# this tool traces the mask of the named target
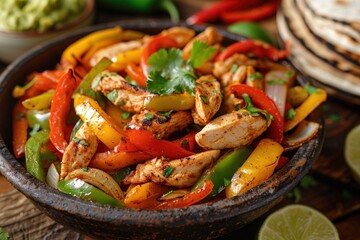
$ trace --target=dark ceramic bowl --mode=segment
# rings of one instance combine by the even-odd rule
[[[39,71],[52,68],[59,59],[62,51],[71,43],[90,32],[118,25],[122,26],[127,29],[133,29],[142,31],[152,34],[173,26],[171,22],[147,21],[119,22],[91,27],[75,33],[57,39],[41,46],[24,55],[8,66],[0,78],[0,129],[1,133],[0,140],[0,171],[13,186],[29,198],[42,211],[61,224],[90,236],[101,239],[109,239],[120,238],[124,239],[133,238],[147,239],[151,238],[194,239],[214,238],[225,234],[244,226],[262,215],[284,198],[288,192],[296,186],[303,176],[307,173],[318,156],[322,146],[324,131],[322,126],[316,137],[295,151],[290,161],[280,170],[264,183],[240,196],[211,203],[206,203],[181,209],[157,211],[143,210],[121,209],[108,206],[99,205],[88,201],[84,201],[56,190],[37,180],[26,171],[23,165],[23,161],[19,161],[14,158],[11,145],[11,114],[14,103],[11,93],[15,85],[23,83],[27,75],[34,71]],[[224,44],[243,39],[242,37],[219,30],[225,37]],[[315,116],[314,119],[323,125],[320,117]],[[196,31],[202,31],[204,27],[194,27]]]

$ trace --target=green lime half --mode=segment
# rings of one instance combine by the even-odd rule
[[[242,35],[246,37],[266,42],[273,45],[273,41],[268,32],[261,26],[260,25],[253,22],[237,22],[239,23],[235,23],[228,26],[228,30],[231,32]]]
[[[259,240],[310,240],[308,239],[316,240],[320,240],[324,239],[329,240],[338,240],[339,236],[337,230],[330,220],[317,210],[307,206],[296,204],[291,204],[273,213],[267,217],[260,229],[258,237]]]
[[[360,184],[360,125],[358,125],[352,129],[347,135],[346,137],[344,149],[345,157],[346,162],[353,174],[355,180]]]

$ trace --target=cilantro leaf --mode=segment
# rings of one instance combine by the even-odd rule
[[[195,68],[197,68],[201,66],[205,61],[207,61],[216,50],[216,48],[211,46],[209,47],[208,48],[207,44],[198,40],[196,40],[195,42],[194,40],[193,46],[191,51],[189,63]]]
[[[265,116],[267,122],[275,120],[274,119],[274,118],[271,114],[264,110],[254,107],[254,105],[252,103],[251,99],[248,94],[244,93],[242,96],[246,103],[245,109],[252,115],[250,116],[259,116],[259,114],[263,114],[261,115]]]

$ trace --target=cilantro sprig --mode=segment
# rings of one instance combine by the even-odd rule
[[[246,103],[245,109],[252,115],[250,116],[259,116],[259,114],[263,114],[261,115],[265,116],[267,122],[275,120],[274,119],[274,118],[271,114],[266,111],[255,107],[252,103],[251,99],[248,94],[245,94],[245,92],[242,96]]]
[[[148,59],[149,69],[149,78],[147,82],[148,91],[161,95],[170,95],[173,93],[181,93],[186,92],[190,94],[194,94],[196,75],[194,69],[200,67],[204,62],[208,60],[215,51],[215,47],[208,47],[207,44],[199,41],[195,41],[189,59],[185,61],[182,57],[182,50],[174,48],[168,49],[162,49],[152,54]]]

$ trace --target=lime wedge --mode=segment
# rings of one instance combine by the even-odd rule
[[[358,125],[352,129],[347,135],[346,137],[344,149],[345,157],[346,162],[350,169],[353,174],[355,180],[360,184],[360,125]]]
[[[338,233],[331,221],[318,211],[310,207],[297,204],[289,205],[273,213],[267,217],[260,229],[258,237],[259,240],[310,240],[334,240],[339,239]]]

